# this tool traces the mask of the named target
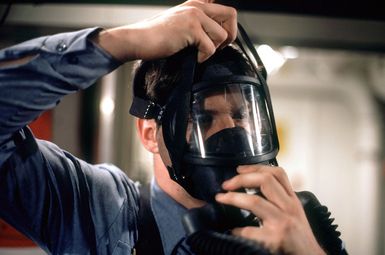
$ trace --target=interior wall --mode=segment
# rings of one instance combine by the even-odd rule
[[[278,73],[272,75],[269,81],[275,114],[280,132],[281,151],[278,157],[280,163],[287,171],[296,190],[311,190],[323,204],[327,206],[340,230],[344,241],[350,254],[381,254],[381,236],[379,236],[381,220],[380,205],[383,200],[380,196],[381,186],[382,137],[385,133],[381,128],[380,117],[383,112],[379,112],[372,89],[368,84],[369,76],[365,75],[368,64],[379,56],[375,55],[338,51],[303,50],[298,59],[287,62]]]
[[[114,110],[111,115],[103,117],[104,114],[101,112],[99,137],[99,145],[103,144],[105,146],[100,146],[99,152],[100,156],[98,158],[99,162],[110,162],[115,164],[128,174],[129,177],[142,183],[149,182],[153,174],[152,166],[153,166],[152,156],[142,145],[137,135],[135,117],[129,114],[129,110],[132,100],[132,86],[131,88],[133,68],[134,63],[127,63],[101,80],[102,87],[109,87],[114,86],[113,95],[109,95],[109,90],[102,90],[101,95],[101,99],[111,97],[114,101]],[[113,80],[116,84],[109,84]],[[109,133],[105,132],[109,129]],[[101,151],[108,149],[108,151]]]

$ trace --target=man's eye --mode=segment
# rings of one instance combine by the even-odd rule
[[[248,113],[245,111],[239,111],[235,113],[234,113],[232,117],[233,119],[240,120],[246,119],[248,117]]]
[[[196,119],[197,123],[200,123],[198,124],[203,125],[208,126],[206,125],[211,125],[213,119],[211,115],[207,114],[198,114],[200,115],[196,115]]]

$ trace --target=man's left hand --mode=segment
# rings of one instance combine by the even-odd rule
[[[262,227],[245,227],[233,229],[232,234],[254,240],[262,244],[272,252],[282,252],[285,254],[299,254],[303,255],[316,254],[325,254],[317,242],[313,234],[300,201],[293,190],[285,171],[281,168],[264,165],[250,165],[246,166],[240,166],[237,170],[239,174],[223,183],[223,188],[229,192],[216,195],[216,200],[221,203],[233,206],[250,211],[262,221]],[[242,188],[255,188],[260,190],[263,196],[237,192],[234,191]]]

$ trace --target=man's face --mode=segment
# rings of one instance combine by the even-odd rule
[[[225,88],[221,90],[213,92],[206,92],[204,99],[194,98],[192,109],[193,108],[190,118],[187,130],[187,141],[191,135],[193,125],[198,125],[203,138],[205,140],[214,134],[224,129],[237,127],[241,127],[248,131],[250,130],[249,123],[249,112],[246,105],[240,102],[244,101],[242,94],[237,88]]]

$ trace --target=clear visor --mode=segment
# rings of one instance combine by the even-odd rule
[[[260,86],[244,83],[234,83],[220,86],[213,85],[192,94],[192,99],[191,112],[187,128],[186,138],[188,145],[188,152],[195,157],[206,158],[214,157],[239,158],[262,155],[274,150],[273,137],[273,133],[266,100],[263,91]]]

